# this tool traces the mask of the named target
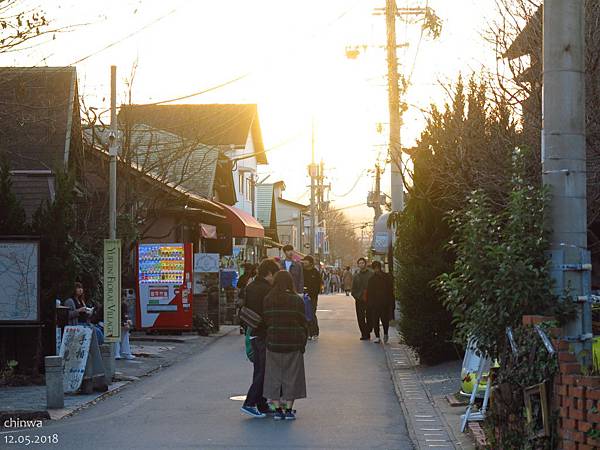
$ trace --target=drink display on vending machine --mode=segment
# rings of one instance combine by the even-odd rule
[[[141,329],[158,329],[183,330],[192,328],[192,283],[193,251],[192,244],[138,244],[137,261],[138,272],[136,322]]]

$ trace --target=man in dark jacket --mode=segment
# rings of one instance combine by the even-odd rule
[[[355,300],[355,304],[357,320],[361,334],[360,340],[370,340],[370,322],[367,309],[367,286],[372,273],[367,267],[366,258],[360,257],[357,262],[359,270],[353,278],[351,293]]]
[[[298,262],[293,259],[294,254],[294,250],[293,246],[288,244],[283,247],[283,250],[285,255],[285,259],[281,261],[281,265],[282,269],[288,271],[292,277],[294,281],[294,286],[298,294],[302,294],[304,285],[303,273],[303,269],[302,264]]]
[[[308,255],[303,258],[304,268],[304,273],[303,277],[304,281],[304,287],[311,301],[313,315],[312,313],[313,320],[309,324],[309,339],[314,340],[318,339],[319,333],[319,329],[316,311],[317,311],[318,299],[322,283],[322,279],[321,275],[314,265],[314,257]]]
[[[390,275],[382,271],[382,264],[378,261],[373,261],[372,266],[373,274],[368,281],[367,290],[367,303],[368,315],[370,319],[371,326],[375,334],[375,343],[380,343],[380,329],[379,325],[380,321],[383,326],[384,336],[384,343],[387,344],[389,340],[388,332],[390,319],[393,313],[395,304],[392,280]]]
[[[266,330],[263,322],[260,326],[253,330],[251,336],[251,344],[254,355],[254,366],[252,383],[248,391],[245,402],[241,408],[242,412],[252,417],[260,418],[264,418],[269,410],[266,399],[263,396],[263,386],[265,373],[266,357]],[[273,259],[265,259],[259,264],[256,278],[251,283],[247,285],[245,293],[245,306],[249,308],[261,316],[263,315],[263,300],[270,291],[274,276],[280,269],[278,264]]]

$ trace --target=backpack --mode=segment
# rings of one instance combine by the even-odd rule
[[[312,302],[308,294],[304,293],[303,295],[304,309],[307,322],[312,322],[314,319],[312,304]]]

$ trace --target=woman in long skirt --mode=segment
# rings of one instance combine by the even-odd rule
[[[266,296],[264,302],[263,317],[267,330],[266,366],[263,395],[271,400],[276,409],[273,418],[277,420],[294,420],[293,403],[297,399],[306,397],[306,387],[303,355],[305,350],[308,333],[308,326],[305,315],[303,299],[295,292],[292,276],[286,271],[280,271],[275,275],[271,292]]]

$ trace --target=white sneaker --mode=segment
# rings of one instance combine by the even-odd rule
[[[137,357],[132,354],[128,355],[125,355],[125,359],[127,360],[131,360],[136,359],[136,358]]]
[[[115,355],[115,360],[120,360],[123,358],[119,355]]]
[[[375,338],[373,342],[376,343],[380,343],[381,341],[382,340],[378,337],[376,338]]]

